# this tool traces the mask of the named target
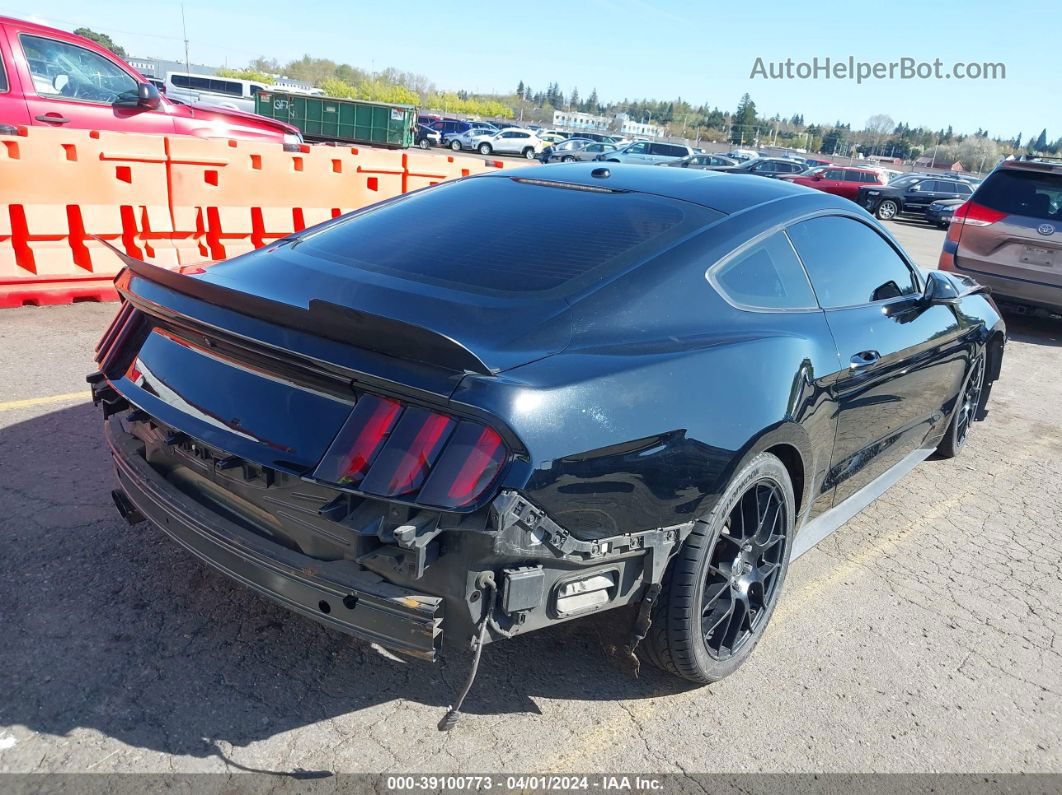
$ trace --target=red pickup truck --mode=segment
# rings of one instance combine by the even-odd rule
[[[287,144],[301,144],[302,138],[297,128],[265,117],[228,109],[190,105],[167,98],[133,68],[106,49],[83,37],[26,21],[0,16],[0,126],[30,125],[158,134],[186,134],[200,137],[273,140]]]

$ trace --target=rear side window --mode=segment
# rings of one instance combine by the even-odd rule
[[[477,292],[520,293],[575,289],[607,273],[617,272],[661,251],[663,247],[719,217],[718,213],[695,205],[642,194],[546,186],[503,177],[479,177],[415,193],[325,229],[296,244],[296,251],[348,267],[385,273],[410,280]]]
[[[803,268],[785,234],[779,231],[711,271],[710,278],[716,288],[735,303],[752,308],[775,309],[809,309],[817,307],[815,298]]]
[[[9,90],[9,86],[2,52],[0,54],[0,93],[5,93]]]
[[[689,154],[687,150],[680,146],[665,144],[655,143],[651,145],[651,153],[658,156],[681,157],[685,157]]]
[[[794,225],[787,232],[810,277],[820,304],[826,309],[860,305],[917,293],[918,285],[915,275],[888,241],[866,224],[847,217],[830,216],[811,219]]]
[[[1005,169],[1000,169],[989,175],[973,195],[973,202],[1004,213],[1041,219],[1062,220],[1062,173]]]

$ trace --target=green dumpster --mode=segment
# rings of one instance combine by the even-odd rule
[[[261,115],[292,124],[300,130],[306,140],[351,142],[391,148],[409,148],[413,143],[417,112],[416,106],[379,103],[348,99],[267,91],[259,91],[256,96],[256,112]]]

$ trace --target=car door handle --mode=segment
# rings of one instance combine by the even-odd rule
[[[880,355],[878,351],[874,350],[867,350],[853,355],[850,360],[850,369],[855,369],[867,366],[875,363],[880,359]]]
[[[35,116],[36,120],[49,123],[62,124],[70,123],[70,119],[57,114],[44,114]]]

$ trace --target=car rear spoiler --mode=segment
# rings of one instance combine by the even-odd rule
[[[490,367],[478,356],[458,341],[430,329],[406,322],[357,310],[320,299],[311,299],[307,308],[294,306],[204,281],[136,259],[103,240],[96,238],[119,257],[130,273],[187,296],[255,318],[389,356],[458,372],[468,372],[484,375],[495,375]],[[120,273],[116,283],[120,291],[130,292],[122,287]]]

